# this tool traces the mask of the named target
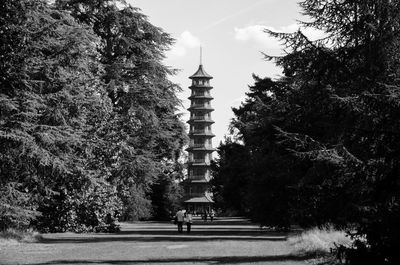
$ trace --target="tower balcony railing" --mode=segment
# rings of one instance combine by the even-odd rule
[[[202,92],[193,92],[192,91],[191,96],[210,96],[210,93]]]
[[[207,107],[205,108],[211,107],[211,104],[204,103],[200,104],[193,103],[192,105],[191,103],[191,107]]]
[[[203,133],[207,134],[208,133],[212,133],[212,131],[211,130],[207,130],[201,129],[203,130],[198,130],[194,129],[196,130],[191,130],[190,133],[199,134],[203,134]]]
[[[194,163],[205,163],[205,160],[203,159],[191,159],[190,161]]]
[[[196,148],[211,148],[213,147],[209,144],[190,144],[189,147]]]
[[[189,159],[189,163],[204,163],[209,164],[209,161],[204,159],[196,159],[192,158],[194,159]]]
[[[206,116],[192,116],[191,119],[194,120],[211,120],[211,118]]]

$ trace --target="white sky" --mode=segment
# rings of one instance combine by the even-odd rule
[[[298,0],[127,0],[132,6],[140,8],[144,14],[148,16],[151,23],[161,28],[177,40],[175,45],[168,54],[165,64],[173,68],[180,69],[179,75],[170,78],[181,86],[185,91],[178,96],[182,99],[185,109],[181,110],[186,113],[184,120],[188,120],[188,109],[190,102],[186,99],[189,95],[190,76],[198,69],[199,61],[199,46],[203,45],[203,65],[205,70],[215,78],[210,81],[213,88],[210,92],[214,98],[211,104],[216,109],[212,114],[214,122],[213,131],[216,136],[213,140],[215,148],[228,132],[228,124],[233,117],[232,106],[239,106],[248,90],[248,86],[254,83],[252,77],[253,72],[261,77],[267,77],[277,78],[282,72],[273,63],[263,60],[262,52],[276,56],[282,52],[278,41],[270,37],[261,30],[265,28],[287,32],[292,32],[298,29],[296,20],[301,19],[300,10],[297,4]],[[315,32],[310,31],[310,35],[315,35]]]

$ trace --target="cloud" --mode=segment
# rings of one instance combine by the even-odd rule
[[[188,31],[184,31],[180,36],[179,40],[180,40],[182,44],[190,48],[194,48],[199,46],[201,43],[199,39],[193,35]]]
[[[242,28],[235,28],[235,39],[244,42],[255,42],[263,45],[267,48],[274,49],[279,49],[280,47],[278,39],[272,38],[267,34],[263,31],[268,27],[261,25],[252,25]]]
[[[279,39],[272,37],[263,31],[267,29],[276,32],[280,32],[289,33],[294,32],[301,28],[302,32],[311,40],[315,40],[324,37],[324,33],[318,30],[310,28],[303,28],[298,24],[295,23],[290,25],[277,28],[272,27],[267,25],[262,25],[258,24],[245,27],[241,28],[234,28],[235,34],[235,39],[239,41],[246,42],[254,42],[260,44],[264,47],[268,49],[282,49]]]
[[[190,32],[186,30],[186,31],[182,32],[177,39],[175,44],[172,46],[171,50],[168,51],[167,56],[171,58],[174,57],[181,57],[186,55],[187,51],[187,49],[197,48],[197,47],[201,46],[201,42],[199,38],[195,36]]]

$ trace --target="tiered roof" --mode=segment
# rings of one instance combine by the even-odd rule
[[[210,79],[214,78],[207,73],[205,71],[202,64],[200,64],[198,69],[193,75],[188,78],[192,79],[197,78],[202,78]]]

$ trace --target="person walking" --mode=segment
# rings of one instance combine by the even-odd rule
[[[187,233],[190,233],[191,232],[191,228],[193,220],[193,217],[189,209],[185,214],[185,220],[187,227]]]
[[[183,210],[179,210],[176,214],[176,218],[178,231],[180,233],[184,232],[183,231],[184,213]]]
[[[211,209],[210,214],[210,221],[212,222],[214,220],[215,212],[213,209]]]
[[[208,213],[205,209],[204,211],[203,215],[204,219],[205,223],[207,220]]]

